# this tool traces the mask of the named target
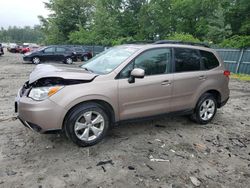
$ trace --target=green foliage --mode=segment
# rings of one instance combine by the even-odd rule
[[[196,42],[205,41],[216,44],[230,40],[233,35],[240,35],[250,36],[250,7],[249,0],[155,0],[50,0],[45,6],[53,13],[47,18],[40,17],[43,32],[45,33],[45,43],[50,44],[68,43],[81,44],[89,44],[114,45],[124,43],[125,41],[170,39]],[[227,45],[234,44],[232,43],[227,42]]]
[[[196,38],[190,34],[180,33],[175,33],[171,36],[166,38],[168,40],[176,40],[186,42],[202,42],[197,38]]]
[[[234,36],[233,36],[229,38],[224,40],[220,45],[221,47],[232,48],[245,48],[250,47],[250,38],[249,34],[248,36],[240,36],[236,35]]]
[[[53,13],[47,19],[41,16],[39,16],[40,21],[42,25],[43,32],[46,34],[45,43],[48,44],[56,44],[67,43],[69,38],[70,33],[77,30],[80,26],[87,26],[88,22],[90,21],[92,9],[93,4],[92,6],[91,0],[49,0],[49,2],[45,4],[46,8],[50,10]]]
[[[15,27],[10,27],[7,29],[1,28],[0,31],[0,42],[10,42],[23,43],[27,42],[34,43],[40,43],[43,39],[43,35],[41,31],[40,26],[35,26],[32,28],[28,26],[21,28],[14,26]]]
[[[76,31],[71,32],[69,36],[69,42],[73,44],[87,44],[89,45],[95,43],[94,39],[93,32],[90,32],[86,30],[82,27],[80,27],[80,29]]]
[[[225,20],[224,10],[222,7],[222,5],[218,5],[220,6],[215,10],[213,15],[211,19],[208,19],[208,23],[207,31],[205,35],[205,37],[206,39],[215,43],[221,42],[222,41],[226,38],[231,35],[231,27],[228,23],[227,26]]]
[[[226,23],[231,25],[232,29],[233,35],[250,35],[250,5],[249,0],[227,0],[228,1],[228,5],[227,8],[229,8],[225,10],[226,19]]]
[[[96,10],[93,14],[94,22],[91,27],[92,36],[93,42],[94,44],[111,45],[112,41],[120,36],[121,28],[119,24],[120,20],[119,15],[120,1],[110,0],[106,0],[102,1],[96,1]]]
[[[248,74],[232,74],[231,73],[230,78],[234,78],[242,81],[250,81],[250,75]]]
[[[121,37],[123,38],[119,38],[117,39],[112,41],[112,46],[119,45],[126,43],[132,42],[135,41],[134,38],[130,37]]]

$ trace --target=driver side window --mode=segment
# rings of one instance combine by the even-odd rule
[[[144,70],[146,76],[153,75],[163,74],[168,73],[170,72],[171,54],[171,50],[167,48],[161,48],[159,49],[155,49],[144,52],[137,57],[128,65],[121,71],[119,78],[128,78],[130,75],[131,71],[135,68],[140,68]]]

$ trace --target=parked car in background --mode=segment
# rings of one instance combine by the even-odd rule
[[[25,126],[42,133],[58,130],[63,130],[72,141],[80,146],[89,146],[97,143],[104,138],[111,126],[123,121],[153,117],[169,114],[182,115],[188,115],[194,121],[200,124],[208,124],[214,117],[218,109],[226,104],[229,98],[229,76],[230,72],[225,69],[224,63],[216,52],[212,49],[192,43],[191,44],[168,42],[161,41],[153,44],[141,45],[124,45],[111,48],[105,51],[87,62],[78,68],[68,67],[58,67],[51,65],[38,65],[30,75],[29,79],[19,91],[16,100],[15,104],[19,119]],[[48,47],[49,51],[53,51],[57,47]]]
[[[19,45],[15,44],[10,44],[7,48],[8,51],[12,53],[20,53],[21,49],[21,47]]]
[[[7,48],[8,46],[8,44],[6,43],[1,43],[3,48]]]
[[[30,47],[28,46],[30,45],[22,45],[24,46],[20,47],[20,53],[24,54],[31,51]]]
[[[29,46],[30,50],[31,51],[35,51],[39,49],[40,48],[42,48],[38,45],[31,45]]]
[[[92,58],[92,54],[89,50],[88,52],[86,49],[85,50],[83,46],[75,46],[71,47],[76,54],[77,59],[80,59],[82,61],[87,61]]]
[[[0,56],[4,54],[4,52],[2,44],[0,42]]]
[[[42,62],[51,61],[59,61],[63,62],[67,64],[72,64],[74,60],[75,61],[77,60],[76,57],[75,52],[69,47],[57,45],[53,45],[55,46],[50,46],[39,49],[35,51],[24,54],[23,59],[25,61],[30,61],[35,64],[38,64]]]

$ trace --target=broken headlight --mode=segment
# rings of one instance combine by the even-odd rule
[[[50,86],[48,87],[40,87],[32,88],[30,92],[29,93],[28,97],[32,98],[32,99],[40,101],[44,100],[53,95],[63,88],[65,86]]]

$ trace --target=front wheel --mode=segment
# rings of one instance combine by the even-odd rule
[[[109,128],[109,119],[106,113],[98,104],[92,103],[85,103],[87,104],[82,104],[75,107],[67,116],[65,120],[64,128],[67,136],[75,143],[80,146],[89,146],[94,145],[102,140],[105,136]]]
[[[34,57],[33,59],[32,57],[32,62],[35,64],[39,64],[41,62],[39,57]]]
[[[194,114],[191,115],[191,119],[200,124],[206,124],[210,122],[214,117],[217,111],[217,102],[213,95],[208,93],[205,93],[199,100],[196,106]]]

